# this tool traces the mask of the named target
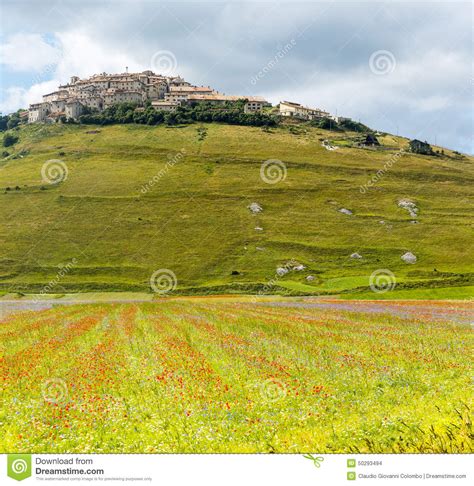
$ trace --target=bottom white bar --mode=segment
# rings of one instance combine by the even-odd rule
[[[312,454],[309,458],[299,454],[285,455],[272,454],[262,455],[140,455],[78,455],[34,454],[30,457],[11,455],[2,454],[0,458],[0,484],[10,485],[17,484],[19,479],[25,484],[62,485],[69,483],[110,484],[122,483],[151,485],[236,486],[266,485],[277,486],[281,485],[312,486],[316,484],[324,485],[379,484],[404,485],[416,483],[452,485],[473,484],[472,457],[468,455],[418,455],[414,454],[394,455],[326,455]],[[7,473],[20,473],[20,478],[11,478]],[[30,468],[25,472],[24,467]]]

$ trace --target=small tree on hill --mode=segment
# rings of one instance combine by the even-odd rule
[[[3,138],[3,146],[6,147],[13,145],[18,141],[18,137],[12,134],[7,133]]]
[[[7,124],[7,129],[11,129],[16,127],[20,124],[20,120],[21,121],[18,113],[14,113],[10,115]]]

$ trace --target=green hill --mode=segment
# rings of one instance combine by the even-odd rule
[[[20,141],[6,149],[10,154],[0,160],[0,292],[38,292],[45,289],[52,293],[98,291],[150,291],[150,276],[158,269],[170,269],[178,279],[177,293],[335,293],[350,291],[359,296],[388,296],[367,292],[371,273],[378,269],[389,270],[396,276],[398,293],[427,297],[426,289],[450,287],[448,295],[466,297],[472,281],[473,266],[470,249],[473,158],[447,151],[440,157],[400,153],[409,140],[388,135],[379,137],[381,147],[371,149],[352,146],[353,133],[336,133],[301,125],[287,125],[272,129],[211,124],[179,127],[123,125],[101,127],[71,125],[25,126],[13,131]],[[261,165],[268,159],[280,159],[286,168],[286,179],[271,185],[261,179]],[[52,185],[42,179],[41,169],[49,159],[60,159],[67,168],[67,179]],[[415,224],[407,209],[399,207],[399,200],[410,200],[419,209]],[[278,275],[276,269],[300,264],[306,268]],[[399,258],[408,251],[417,256],[416,264],[407,264]],[[264,211],[254,215],[247,206],[256,202]],[[326,138],[339,149],[329,150],[321,144]],[[365,191],[360,189],[373,177],[378,180]],[[339,212],[341,208],[352,210],[352,216]],[[350,258],[356,252],[363,258]]]

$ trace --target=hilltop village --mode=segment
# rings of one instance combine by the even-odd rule
[[[81,115],[92,110],[101,111],[115,104],[127,102],[134,103],[139,107],[149,103],[158,111],[172,112],[182,105],[193,105],[204,102],[217,105],[240,100],[245,100],[244,113],[257,113],[273,106],[260,96],[226,95],[215,90],[208,86],[195,86],[180,77],[164,76],[148,70],[138,73],[131,73],[111,74],[103,73],[92,76],[86,79],[81,79],[77,76],[72,76],[69,83],[59,86],[58,90],[43,96],[42,102],[31,104],[28,111],[28,123],[42,122],[51,123],[64,119],[78,120]],[[278,108],[280,116],[293,117],[305,120],[312,120],[320,118],[330,118],[337,122],[349,119],[334,116],[324,110],[306,107],[294,102],[282,101]]]

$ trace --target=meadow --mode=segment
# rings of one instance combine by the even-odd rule
[[[321,452],[375,452],[467,453],[473,451],[471,376],[473,362],[472,345],[472,305],[467,302],[384,302],[305,299],[296,300],[243,297],[208,298],[167,298],[154,302],[119,304],[106,303],[63,305],[34,312],[24,311],[5,316],[0,321],[0,453],[11,452],[53,453],[170,452]]]
[[[82,292],[151,292],[150,278],[157,269],[168,269],[176,275],[176,294],[336,294],[377,297],[369,288],[371,273],[382,268],[394,273],[398,291],[417,290],[429,297],[427,290],[436,289],[436,298],[467,298],[466,286],[473,286],[473,263],[471,257],[473,158],[446,150],[438,158],[405,152],[409,140],[391,135],[378,135],[382,145],[378,150],[353,147],[349,140],[356,134],[327,131],[305,125],[284,125],[267,130],[261,128],[212,124],[184,126],[116,125],[112,126],[28,125],[14,131],[19,140],[0,161],[0,293],[67,293]],[[52,183],[43,177],[50,160],[64,164],[63,178]],[[285,171],[266,174],[273,184],[261,177],[262,164],[268,160],[279,160]],[[414,202],[419,210],[415,225],[408,211],[397,204],[404,198]],[[304,270],[278,275],[275,270],[291,261],[304,266]],[[407,264],[400,259],[405,252],[416,254],[417,264]],[[264,210],[253,215],[248,206],[257,202]],[[321,143],[326,139],[339,149],[327,150]],[[377,181],[367,189],[363,189],[373,177]],[[339,212],[345,207],[352,215]],[[356,252],[363,258],[350,258]]]

